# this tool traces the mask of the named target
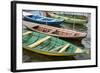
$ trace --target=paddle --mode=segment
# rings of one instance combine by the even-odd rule
[[[41,39],[30,45],[28,45],[29,48],[33,48],[37,46],[43,42],[49,39],[50,37],[51,39],[51,36],[47,36],[47,37]]]

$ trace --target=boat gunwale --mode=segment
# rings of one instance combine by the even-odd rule
[[[41,50],[40,49],[36,50],[38,49],[33,49],[25,47],[23,47],[24,49],[34,52],[41,54],[52,56],[75,56],[76,55],[85,53],[86,52],[80,53],[66,53],[68,52],[64,53],[51,52],[47,51],[49,52]],[[83,49],[83,51],[84,51],[84,50]]]

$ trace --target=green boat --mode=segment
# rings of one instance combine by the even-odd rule
[[[66,20],[64,22],[68,23],[77,24],[84,24],[88,22],[88,18],[86,16],[76,15],[71,15],[65,14],[67,15],[57,14],[49,12],[48,12],[48,16],[55,18],[62,19]]]
[[[22,37],[23,48],[27,50],[41,54],[52,56],[74,56],[78,54],[82,54],[87,52],[85,50],[70,43],[60,39],[50,36],[48,36],[48,35],[37,32],[30,31],[26,31],[24,32],[23,33],[23,39]]]

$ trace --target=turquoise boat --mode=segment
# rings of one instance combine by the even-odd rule
[[[23,45],[22,45],[24,49],[34,52],[45,55],[52,56],[74,56],[80,54],[87,53],[85,52],[87,51],[82,48],[76,46],[70,43],[60,39],[50,36],[48,36],[48,35],[37,32],[29,31],[25,31],[24,33],[23,31],[23,36],[22,41]]]

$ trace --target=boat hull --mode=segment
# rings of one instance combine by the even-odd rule
[[[75,56],[76,55],[85,53],[85,50],[80,48],[81,47],[78,47],[70,43],[60,39],[50,36],[48,36],[44,34],[36,32],[32,32],[31,30],[31,33],[26,33],[25,31],[25,34],[23,36],[23,48],[30,51],[42,54],[50,56]]]
[[[57,19],[58,21],[50,21],[48,20],[48,21],[45,20],[45,21],[42,21],[42,20],[37,20],[32,18],[32,15],[26,16],[23,19],[27,21],[35,22],[35,23],[39,23],[39,24],[51,25],[51,26],[60,26],[61,23],[63,23],[64,20],[59,20]],[[52,19],[53,20],[53,18]],[[51,18],[50,18],[51,19]]]
[[[39,32],[44,34],[51,35],[51,36],[59,37],[59,38],[69,39],[69,40],[72,40],[72,41],[75,40],[75,41],[81,41],[82,39],[85,38],[87,34],[86,33],[79,32],[80,34],[79,36],[70,35],[71,33],[73,34],[73,33],[77,33],[77,31],[67,30],[66,29],[58,28],[58,27],[47,26],[47,25],[40,25],[40,24],[36,24],[36,23],[30,23],[31,22],[23,21],[23,25],[26,26],[29,29],[33,31]],[[56,32],[56,31],[60,31],[59,34],[56,34],[54,32]],[[69,33],[69,35],[66,35],[66,36],[62,33],[65,32],[66,34]],[[48,30],[47,32],[45,32],[45,29]],[[40,30],[39,28],[44,28]],[[37,29],[36,27],[38,27]],[[55,30],[57,30],[55,31]],[[53,32],[51,33],[51,32]],[[50,30],[50,31],[49,31]],[[54,31],[53,30],[54,30]]]
[[[86,24],[88,22],[87,18],[85,19],[77,19],[73,17],[74,18],[66,17],[68,16],[63,16],[51,13],[48,13],[49,16],[54,18],[63,19],[64,19],[64,22],[74,24]]]

